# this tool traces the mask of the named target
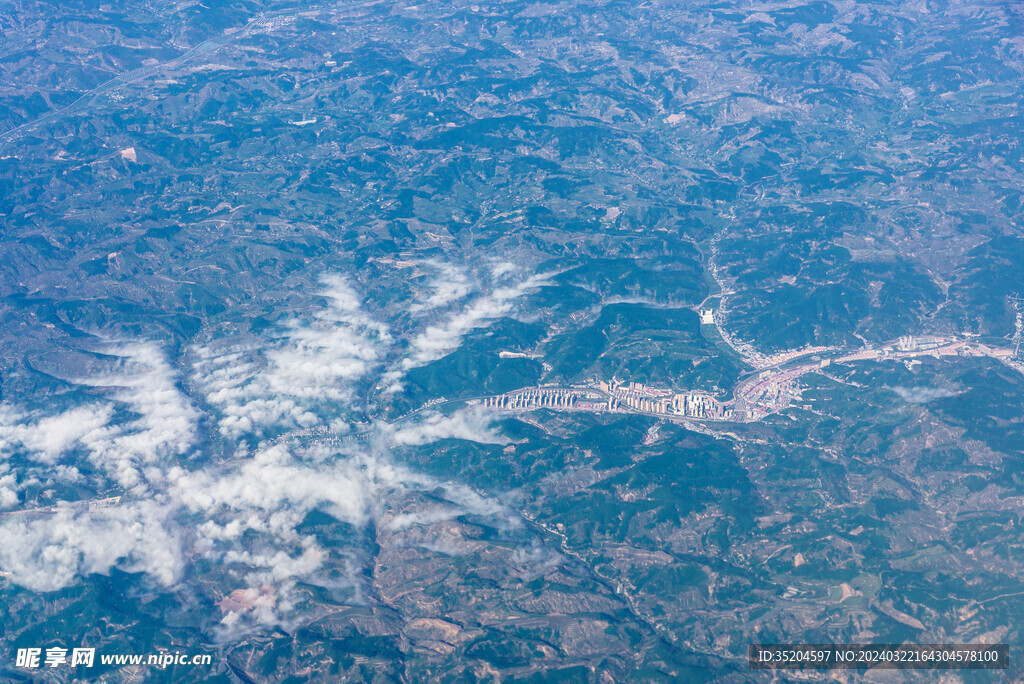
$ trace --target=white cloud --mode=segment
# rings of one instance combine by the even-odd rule
[[[552,274],[546,273],[531,276],[514,283],[497,287],[490,292],[474,298],[465,306],[438,323],[430,325],[411,340],[406,357],[401,362],[398,368],[393,368],[384,374],[381,383],[387,393],[394,393],[402,389],[401,379],[408,370],[422,366],[444,357],[459,347],[465,335],[474,330],[488,326],[494,321],[511,313],[515,300],[548,283]],[[492,277],[501,278],[515,271],[514,265],[504,262],[498,262],[491,265]]]
[[[344,460],[330,466],[303,463],[294,459],[287,446],[280,444],[257,452],[252,459],[225,470],[212,468],[189,473],[179,468],[172,471],[169,476],[174,483],[174,497],[191,510],[213,515],[221,511],[231,511],[236,525],[242,517],[249,528],[277,532],[297,521],[270,520],[275,511],[287,511],[301,520],[302,515],[315,508],[321,507],[338,519],[358,525],[366,521],[374,501],[374,491],[391,478],[378,476],[375,462]]]
[[[311,538],[306,538],[303,543],[301,552],[293,556],[282,550],[264,554],[233,550],[225,554],[224,561],[229,562],[237,562],[258,569],[246,575],[246,580],[253,584],[265,584],[278,583],[295,578],[309,577],[320,569],[327,555]]]
[[[166,520],[167,509],[159,501],[136,501],[129,504],[92,511],[62,503],[51,517],[32,519],[7,519],[0,526],[0,567],[11,574],[11,579],[18,584],[34,591],[52,591],[71,584],[77,576],[93,573],[106,574],[114,567],[130,572],[144,572],[161,584],[167,586],[173,584],[181,575],[183,560],[179,540]]]
[[[492,279],[499,279],[506,275],[513,273],[519,268],[513,262],[496,260],[488,264]]]
[[[935,400],[959,395],[959,392],[944,388],[926,387],[908,387],[899,386],[891,388],[904,400],[910,403],[917,404],[926,403]]]
[[[20,445],[28,452],[28,456],[40,462],[53,463],[62,455],[75,446],[90,438],[95,439],[113,416],[113,407],[105,404],[74,408],[60,414],[41,418],[35,421],[8,405],[0,405],[0,454],[11,451]]]
[[[139,468],[172,456],[184,454],[194,444],[199,413],[177,386],[177,375],[157,345],[147,342],[117,344],[106,351],[120,359],[116,372],[77,378],[75,383],[112,389],[114,398],[126,404],[139,417],[122,426],[110,426],[90,432],[81,439],[90,450],[92,460],[107,471],[122,487],[132,487],[144,482]]]
[[[273,586],[266,584],[259,584],[235,590],[221,602],[221,609],[229,610],[215,630],[217,640],[221,642],[236,642],[243,637],[258,630],[260,626],[279,625],[287,631],[291,631],[298,625],[285,617],[294,607],[293,599],[295,582],[291,580],[285,580]],[[265,557],[250,556],[247,560],[254,565],[262,565]],[[240,557],[237,562],[246,562]]]
[[[410,311],[416,312],[444,307],[462,299],[471,293],[473,285],[466,271],[454,265],[436,262],[428,262],[437,272],[428,285],[430,292],[428,297],[415,303],[410,307]]]
[[[349,398],[350,390],[344,383],[363,376],[379,361],[382,345],[390,343],[391,338],[386,326],[362,312],[358,296],[343,277],[329,274],[320,280],[326,288],[320,293],[328,299],[328,307],[315,315],[311,323],[295,320],[287,324],[286,345],[268,353],[271,369],[265,376],[269,391],[279,396],[340,400]]]
[[[417,422],[407,427],[396,429],[381,423],[378,428],[382,434],[389,436],[393,444],[400,445],[419,445],[451,438],[487,444],[503,444],[509,441],[493,429],[493,414],[484,410],[479,405],[455,412],[448,416],[433,412],[428,413]]]
[[[391,341],[389,329],[363,311],[358,296],[343,276],[331,274],[322,277],[320,294],[328,301],[326,307],[315,312],[309,320],[295,319],[287,321],[276,345],[263,352],[260,364],[246,359],[258,350],[231,351],[219,356],[208,350],[200,350],[201,359],[197,367],[198,381],[203,387],[208,401],[217,406],[224,414],[219,427],[224,436],[237,437],[249,433],[259,433],[269,426],[310,427],[321,423],[316,407],[328,403],[335,408],[354,402],[353,383],[378,366]]]
[[[89,508],[87,504],[61,504],[50,517],[0,519],[0,569],[11,573],[13,582],[39,592],[61,588],[90,573],[108,573],[111,568],[145,572],[160,584],[171,585],[179,579],[186,561],[183,548],[190,548],[190,554],[208,557],[231,573],[240,565],[245,568],[240,578],[249,586],[272,585],[280,590],[294,580],[330,582],[334,566],[325,565],[335,551],[322,548],[314,537],[300,533],[300,524],[315,508],[357,528],[374,523],[396,502],[424,491],[419,512],[390,519],[394,529],[433,524],[464,515],[494,518],[504,527],[518,525],[518,516],[498,501],[461,484],[441,481],[389,462],[388,451],[394,445],[422,444],[449,436],[477,440],[501,440],[486,427],[485,417],[475,409],[448,417],[431,415],[417,425],[400,431],[383,430],[369,442],[352,442],[344,454],[326,444],[299,451],[285,443],[266,446],[244,461],[204,466],[192,471],[168,461],[141,472],[148,480],[135,490],[146,500],[131,498],[108,507]],[[236,630],[277,621],[286,609],[278,599],[224,629]],[[0,497],[16,497],[11,476],[0,477]]]
[[[431,510],[423,512],[416,512],[399,514],[392,518],[388,524],[388,528],[394,530],[403,530],[416,525],[430,525],[450,520],[465,513],[457,508],[445,507],[436,507]]]
[[[249,584],[277,584],[288,578],[316,582],[328,553],[312,538],[297,531],[308,513],[315,508],[357,528],[372,524],[386,512],[390,503],[414,492],[431,492],[418,513],[394,517],[389,524],[394,528],[439,522],[467,514],[497,519],[504,527],[518,525],[518,517],[500,503],[460,484],[441,481],[389,462],[386,451],[370,452],[361,449],[345,457],[325,448],[297,452],[283,443],[259,450],[249,461],[222,467],[211,467],[192,472],[177,467],[168,474],[169,497],[191,515],[207,520],[195,528],[196,549],[225,563],[241,563],[254,569],[244,577]],[[459,433],[461,421],[429,421],[438,434]],[[376,441],[392,443],[395,433],[391,431]],[[244,534],[247,541],[245,549],[240,546]]]
[[[221,414],[220,430],[226,437],[259,432],[271,425],[285,427],[284,437],[223,464],[192,465],[179,458],[193,450],[200,415],[177,385],[178,375],[157,344],[121,342],[103,351],[116,358],[106,372],[72,380],[109,393],[109,402],[73,408],[52,416],[26,415],[7,405],[0,406],[0,450],[22,447],[47,466],[47,477],[84,478],[73,466],[56,463],[60,455],[77,446],[130,493],[117,505],[92,508],[85,504],[60,504],[55,513],[32,518],[12,514],[0,519],[0,566],[20,585],[43,592],[69,585],[76,577],[118,569],[145,572],[162,585],[172,585],[180,578],[188,556],[205,556],[258,592],[244,618],[234,618],[224,629],[241,629],[244,622],[276,622],[289,608],[287,589],[296,580],[330,583],[338,571],[337,550],[321,548],[315,537],[299,531],[309,511],[320,510],[355,528],[373,525],[393,508],[414,501],[418,511],[389,518],[393,528],[439,523],[464,514],[493,518],[503,525],[518,525],[518,516],[499,501],[457,483],[441,481],[392,463],[391,450],[451,438],[492,444],[506,442],[478,406],[447,416],[431,412],[399,428],[377,422],[364,437],[348,429],[343,419],[347,405],[356,401],[358,382],[383,368],[387,353],[395,349],[389,329],[362,310],[359,297],[343,277],[329,275],[321,280],[326,305],[308,316],[287,321],[277,338],[266,345],[200,350],[191,377]],[[449,315],[444,326],[429,327],[414,338],[408,359],[396,363],[400,371],[439,357],[458,346],[465,334],[511,312],[515,299],[544,283],[547,276],[533,276],[470,299]],[[438,278],[427,304],[438,308],[470,297],[470,278],[461,269],[437,266]],[[0,507],[17,508],[25,483],[0,464]],[[300,448],[295,429],[327,423],[335,430],[334,440]],[[489,278],[507,278],[516,271],[510,264],[494,263]]]
[[[546,574],[562,563],[562,556],[533,538],[531,546],[517,548],[511,555],[510,564],[524,580],[528,580]]]
[[[33,421],[11,409],[4,410],[1,429],[6,450],[16,442],[28,450],[30,457],[49,465],[44,477],[77,482],[83,478],[77,467],[52,464],[63,453],[77,444],[85,448],[91,461],[124,488],[139,487],[138,494],[149,498],[114,506],[93,509],[84,504],[59,503],[54,514],[30,519],[13,516],[0,521],[0,565],[18,584],[44,592],[70,584],[77,575],[108,572],[116,566],[128,571],[144,571],[166,586],[176,581],[183,563],[178,540],[167,518],[174,508],[151,488],[153,476],[159,476],[170,457],[185,453],[194,443],[197,412],[176,385],[177,376],[158,346],[148,342],[114,343],[103,351],[115,361],[107,372],[67,380],[83,385],[106,389],[117,403],[123,404],[132,418],[112,425],[115,403],[81,407]],[[26,483],[16,486],[13,474],[0,478],[0,505],[16,506],[18,492]]]
[[[461,311],[454,314],[442,323],[430,326],[422,333],[412,340],[410,347],[410,355],[403,360],[402,367],[406,370],[424,365],[446,355],[457,348],[466,334],[510,313],[515,299],[547,283],[548,274],[532,276],[514,285],[498,287],[490,293],[476,298]]]
[[[165,458],[185,453],[195,442],[195,427],[199,414],[177,386],[177,375],[158,346],[148,342],[127,342],[110,345],[102,350],[113,359],[113,368],[103,373],[65,379],[76,384],[105,389],[134,416],[122,424],[111,424],[116,408],[114,403],[95,404],[74,408],[59,414],[40,418],[24,414],[9,406],[0,407],[0,454],[22,447],[33,460],[53,466],[62,455],[76,446],[84,447],[95,464],[122,486],[130,488],[144,481],[140,470]],[[53,467],[52,473],[77,476],[77,470]]]
[[[521,525],[521,519],[513,512],[494,498],[484,496],[467,486],[454,483],[447,483],[438,486],[446,500],[462,508],[466,514],[499,519],[505,527],[517,527]]]
[[[8,472],[9,468],[6,464],[0,464],[0,510],[16,507],[19,502],[17,478],[14,474]]]
[[[11,483],[0,482],[0,510],[12,508],[18,505],[20,500],[16,489],[9,484]],[[0,480],[7,479],[5,478],[0,478]]]

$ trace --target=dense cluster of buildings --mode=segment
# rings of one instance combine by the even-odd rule
[[[805,365],[781,371],[765,371],[740,384],[736,392],[737,411],[742,412],[746,420],[759,420],[769,414],[777,412],[789,405],[791,401],[799,396],[799,390],[796,385],[797,379],[803,374],[815,368],[821,367],[821,363]]]
[[[580,393],[569,390],[559,389],[535,389],[510,393],[486,398],[483,403],[485,407],[504,409],[524,409],[545,407],[558,408],[572,408],[578,404],[580,397]]]
[[[677,414],[691,417],[728,420],[733,417],[733,410],[725,406],[709,395],[701,393],[676,394],[673,399],[673,408]]]
[[[642,412],[710,419],[726,419],[731,417],[731,410],[725,407],[710,395],[703,393],[686,393],[674,394],[668,390],[648,387],[641,383],[621,384],[614,380],[599,383],[600,389],[608,393],[608,410],[615,410],[624,407]]]
[[[697,392],[674,394],[669,390],[645,386],[642,382],[621,383],[615,379],[610,382],[598,382],[597,387],[571,388],[545,387],[527,390],[521,390],[483,399],[484,407],[509,410],[543,408],[575,408],[586,410],[626,411],[715,420],[728,420],[733,418],[733,410],[710,395]]]

